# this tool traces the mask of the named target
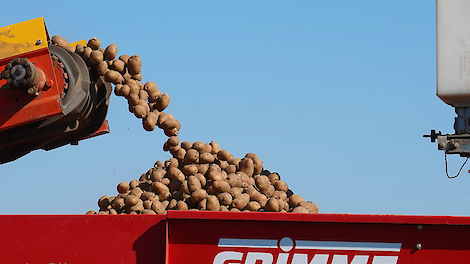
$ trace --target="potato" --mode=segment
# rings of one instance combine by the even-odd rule
[[[173,156],[180,161],[184,161],[184,157],[186,154],[186,150],[184,148],[180,148],[175,152],[177,153]]]
[[[263,170],[263,163],[260,159],[256,158],[255,159],[251,159],[253,160],[254,168],[254,172],[253,174],[255,175],[260,174]]]
[[[267,197],[269,198],[272,197],[272,196],[275,191],[275,189],[273,185],[269,184],[264,190],[261,190],[261,194],[262,193]]]
[[[223,180],[222,173],[216,169],[209,169],[207,173],[206,174],[207,178],[213,182],[221,180]]]
[[[253,179],[255,179],[255,183],[257,187],[261,190],[265,190],[270,185],[271,185],[268,177],[263,175],[258,175]]]
[[[133,188],[130,192],[130,195],[133,195],[139,198],[140,198],[143,193],[142,189],[139,187],[135,187],[137,188]]]
[[[310,202],[301,202],[300,201],[299,206],[305,207],[310,213],[318,213],[318,206],[312,202],[308,201]]]
[[[126,97],[129,96],[130,92],[131,91],[129,86],[125,84],[124,84],[121,89],[121,92],[122,96]]]
[[[153,182],[151,186],[151,190],[157,194],[159,194],[165,192],[169,192],[169,190],[168,186],[167,186],[161,182]]]
[[[177,204],[175,208],[178,210],[188,210],[188,205],[183,201],[181,200],[177,202]]]
[[[264,208],[267,211],[275,212],[279,212],[281,210],[279,202],[279,199],[275,198],[270,198],[267,202]]]
[[[161,203],[166,211],[167,207],[168,209],[169,201],[168,200],[165,200],[161,201]]]
[[[147,110],[146,109],[143,105],[139,104],[137,104],[134,108],[133,112],[136,117],[140,119],[141,119],[145,118],[147,114]]]
[[[186,151],[192,148],[192,143],[191,143],[187,141],[182,141],[184,142],[180,142],[182,143],[180,144],[182,148],[186,150]]]
[[[128,183],[124,182],[122,182],[118,184],[117,187],[117,191],[120,193],[127,193],[125,192],[129,191],[130,187]]]
[[[100,210],[106,210],[109,205],[110,205],[111,201],[109,200],[109,196],[105,195],[106,196],[102,196],[98,201],[98,205],[100,208]]]
[[[189,149],[188,151],[187,149],[184,159],[184,163],[186,164],[190,164],[195,162],[199,159],[199,155],[200,155],[198,151],[194,149]]]
[[[235,174],[236,173],[231,173],[230,175],[229,173],[227,177],[228,183],[231,187],[245,187],[246,185],[247,184],[243,182],[242,179],[241,175]]]
[[[232,205],[230,205],[234,208],[236,208],[240,210],[242,210],[247,206],[248,202],[246,200],[239,198],[235,198],[234,200],[233,198]]]
[[[128,69],[128,72],[132,75],[140,74],[142,66],[141,58],[137,55],[136,55],[129,57],[129,58],[126,64]]]
[[[119,72],[112,70],[108,70],[105,75],[105,81],[108,82],[115,84],[115,85],[122,82],[123,81],[123,77],[122,76]]]
[[[287,202],[287,194],[283,191],[274,191],[272,196],[273,198],[277,198]]]
[[[237,169],[238,168],[234,165],[231,164],[229,165],[224,169],[227,174],[229,174],[236,173]]]
[[[175,179],[175,180],[184,181],[185,177],[185,176],[182,171],[175,167],[170,167],[167,172],[166,177],[167,177],[172,180]]]
[[[140,182],[136,180],[133,180],[129,183],[130,189],[133,189],[139,186],[140,184]]]
[[[187,176],[196,174],[198,171],[197,166],[194,164],[186,164],[188,165],[184,165],[182,169],[182,172]]]
[[[101,41],[97,38],[92,38],[88,41],[87,46],[94,50],[98,50],[100,49]]]
[[[239,165],[239,164],[241,160],[240,158],[236,158],[232,160],[228,163],[235,165],[238,169]]]
[[[296,207],[291,211],[294,213],[310,213],[308,209],[302,206],[298,206]]]
[[[241,194],[242,193],[244,189],[242,188],[231,188],[231,190],[229,192],[234,199],[237,194]]]
[[[154,165],[155,168],[163,168],[164,167],[164,163],[161,161],[157,161]]]
[[[247,202],[247,204],[250,200],[250,195],[247,193],[239,193],[235,195],[234,199],[241,199]]]
[[[124,198],[116,198],[116,200],[115,198],[111,204],[112,208],[113,208],[118,211],[120,211],[124,208],[125,204],[125,202]]]
[[[221,205],[219,208],[219,212],[220,211],[228,212],[230,210],[226,207],[228,206]]]
[[[249,210],[250,211],[258,211],[261,207],[261,206],[258,202],[254,201],[250,201],[245,208]]]
[[[264,195],[253,189],[254,190],[249,191],[250,199],[250,200],[255,201],[256,201],[264,208],[268,200],[268,198]]]
[[[218,150],[217,157],[219,160],[223,160],[227,161],[230,157],[230,153],[228,151],[224,150],[220,150],[219,152]]]
[[[203,199],[197,204],[197,208],[201,210],[205,210],[206,209],[207,199]]]
[[[206,191],[204,189],[201,189],[197,190],[192,193],[190,198],[191,202],[195,203],[199,203],[201,200],[206,199],[208,195]]]
[[[280,181],[280,177],[278,173],[275,172],[270,174],[269,175],[268,177],[271,183],[272,184],[274,185],[279,179]]]
[[[101,61],[96,67],[96,72],[97,70],[98,75],[103,76],[105,75],[108,70],[108,65],[105,61]],[[117,85],[121,85],[121,86],[123,85],[119,84]],[[115,90],[116,92],[116,88],[115,86]],[[118,95],[119,97],[119,94],[115,94]]]
[[[103,63],[103,53],[101,51],[97,50],[93,50],[90,55],[89,61],[94,67],[98,66],[102,61]]]
[[[177,120],[165,120],[162,125],[163,129],[166,129],[170,130],[176,128],[178,129],[176,130],[179,130],[180,124],[181,123]]]
[[[145,209],[140,213],[143,214],[156,214],[156,212],[150,209],[148,209],[144,207]]]
[[[121,60],[117,59],[113,59],[110,64],[108,64],[109,69],[114,70],[118,72],[122,75],[126,74],[126,72],[125,63]]]
[[[145,191],[141,194],[140,199],[144,201],[151,200],[155,200],[157,198],[156,194],[152,192]]]
[[[124,55],[120,55],[119,58],[120,60],[124,61],[127,66],[128,61],[130,57],[129,55],[123,54]]]
[[[117,53],[117,45],[115,44],[111,44],[105,49],[104,54],[104,59],[110,61],[108,60],[112,60],[116,57]]]
[[[219,166],[222,170],[223,170],[230,165],[229,164],[227,161],[216,159],[215,161]]]
[[[248,153],[244,156],[247,158],[249,158],[253,160],[256,159],[258,159],[258,156],[256,154],[252,153]]]
[[[165,177],[161,179],[160,182],[165,185],[167,186],[170,182],[170,179]]]
[[[178,201],[175,199],[171,199],[168,205],[167,209],[169,210],[176,209],[176,208]]]
[[[154,82],[148,81],[150,82],[145,83],[144,88],[148,93],[149,95],[149,99],[148,97],[149,102],[156,102],[158,99],[162,94],[160,90],[159,90],[157,86]]]
[[[171,197],[171,193],[168,191],[166,191],[159,194],[159,200],[162,201],[169,199]]]
[[[151,112],[148,112],[146,116],[142,119],[143,128],[147,131],[152,131],[155,129],[158,117],[155,113]]]
[[[199,177],[194,176],[190,175],[192,176],[188,176],[187,181],[188,185],[188,189],[190,193],[191,193],[202,188],[202,186],[201,181],[197,178]]]
[[[175,154],[176,156],[178,150],[182,148],[178,145],[174,146],[171,146],[169,142],[165,142],[169,145],[169,149],[172,156],[175,157]],[[184,160],[184,155],[183,158]],[[178,159],[177,157],[176,159]]]
[[[254,170],[254,164],[252,159],[250,158],[246,158],[245,156],[240,162],[238,166],[240,171],[242,171],[246,173],[249,177],[253,176]]]
[[[82,54],[85,48],[85,46],[81,44],[77,44],[75,48],[75,53],[76,53],[81,56],[82,56]]]
[[[211,152],[212,154],[216,154],[217,156],[217,154],[221,149],[218,143],[217,143],[213,141],[211,141],[210,144],[211,148],[212,146]]]
[[[232,202],[233,198],[231,194],[227,192],[223,192],[223,193],[218,194],[218,196],[217,196],[221,205],[224,205],[229,206]]]
[[[218,181],[214,181],[212,186],[213,190],[217,193],[229,192],[231,188],[228,182],[221,180],[216,180]]]
[[[69,52],[74,52],[74,49],[71,47],[66,39],[60,36],[56,36],[58,35],[54,36],[53,36],[51,40],[53,44],[54,44],[64,49]]]
[[[93,50],[89,47],[86,47],[82,53],[82,58],[86,61],[84,62],[89,62],[90,56]]]
[[[170,102],[170,96],[166,93],[165,93],[159,97],[158,98],[155,103],[156,103],[154,107],[159,111],[161,111],[165,110],[168,106]]]
[[[204,152],[205,153],[201,153],[199,159],[199,163],[208,164],[213,163],[215,158],[213,154],[212,153]]]
[[[126,207],[131,207],[138,203],[138,201],[142,201],[139,198],[134,195],[129,195],[125,197],[124,200]]]
[[[147,200],[143,202],[143,205],[145,209],[151,209],[153,202],[152,200]]]
[[[200,181],[201,185],[201,187],[204,187],[206,185],[207,181],[206,177],[202,174],[200,173],[196,173],[194,176]]]
[[[209,195],[207,198],[206,207],[207,210],[214,211],[219,211],[220,207],[219,201],[217,197],[213,195]]]
[[[179,144],[179,138],[176,136],[171,136],[173,137],[169,137],[167,141],[168,142],[170,146],[178,146]]]
[[[289,202],[290,206],[295,207],[297,207],[298,206],[300,202],[304,202],[304,200],[301,196],[294,194],[289,197]]]
[[[175,158],[171,158],[167,160],[166,160],[164,165],[167,170],[171,167],[172,167],[178,168],[179,164],[179,161]]]
[[[288,188],[287,182],[286,184],[284,181],[279,180],[275,182],[274,186],[276,190],[284,191],[287,192]]]

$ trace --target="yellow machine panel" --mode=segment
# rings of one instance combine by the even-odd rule
[[[38,18],[7,26],[0,28],[0,60],[6,58],[25,53],[45,48],[48,46],[48,36],[43,17]]]

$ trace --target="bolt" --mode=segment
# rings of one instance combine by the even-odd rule
[[[32,87],[28,89],[27,92],[29,95],[32,95],[36,93],[36,91],[35,87]]]
[[[15,74],[18,76],[22,73],[20,69],[18,69],[20,68],[16,69]]]
[[[446,143],[442,142],[438,144],[438,148],[441,150],[445,149],[446,147]]]
[[[35,44],[37,46],[41,45],[42,43],[43,42],[39,39],[38,38]]]
[[[53,80],[48,79],[45,84],[46,87],[50,87],[54,84]]]
[[[417,243],[416,245],[416,249],[419,250],[423,249],[422,248],[422,244],[421,243]]]
[[[423,225],[419,224],[418,226],[417,224],[417,229],[420,230],[424,229],[423,228]]]

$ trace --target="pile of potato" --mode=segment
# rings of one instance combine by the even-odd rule
[[[281,180],[279,175],[263,169],[263,164],[256,154],[248,153],[242,158],[236,158],[227,151],[221,149],[217,143],[213,142],[207,144],[200,142],[191,143],[186,141],[179,143],[178,136],[171,136],[165,144],[165,148],[171,152],[173,157],[164,162],[157,161],[152,169],[141,175],[140,180],[134,180],[129,183],[121,182],[117,187],[118,195],[114,197],[104,196],[98,200],[99,214],[163,214],[168,210],[199,210],[222,211],[260,211],[310,213],[318,213],[318,208],[313,202],[307,202],[300,196],[293,193],[285,182]],[[87,213],[94,214],[94,210]]]
[[[114,43],[104,49],[100,48],[100,40],[96,38],[89,39],[86,47],[79,44],[72,48],[63,37],[55,36],[50,40],[53,44],[80,55],[86,63],[108,82],[113,83],[115,95],[128,99],[129,111],[142,120],[144,130],[151,131],[156,127],[161,129],[168,138],[162,149],[171,153],[172,157],[164,162],[157,161],[152,168],[140,176],[139,180],[134,180],[129,183],[122,182],[117,185],[118,194],[114,197],[104,195],[98,200],[99,212],[90,211],[86,214],[164,214],[168,210],[248,211],[290,212],[301,213],[318,213],[318,206],[311,202],[307,202],[300,196],[293,193],[288,187],[287,183],[281,180],[278,173],[272,173],[263,168],[263,163],[256,154],[248,153],[242,158],[236,158],[226,150],[221,149],[217,142],[205,143],[199,142],[191,143],[187,141],[179,142],[178,133],[182,125],[170,114],[163,112],[169,104],[170,98],[166,93],[162,94],[154,82],[141,83],[142,77],[141,71],[142,63],[138,55],[131,56],[123,55],[116,59],[117,47]]]

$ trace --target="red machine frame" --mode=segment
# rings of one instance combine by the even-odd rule
[[[466,263],[470,256],[470,242],[467,238],[470,228],[470,217],[428,216],[360,215],[311,214],[249,212],[169,211],[167,215],[40,215],[0,216],[0,252],[3,263],[54,264],[91,263],[159,263],[174,264],[179,263],[268,264],[301,263],[350,264]]]

